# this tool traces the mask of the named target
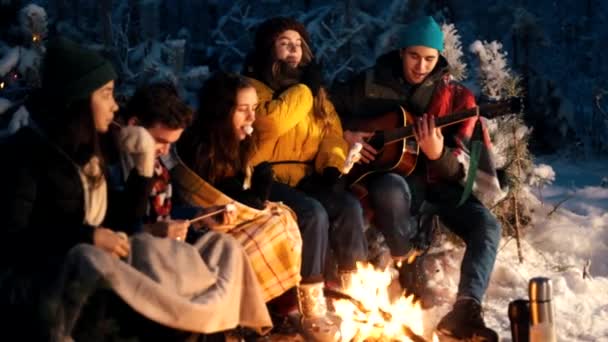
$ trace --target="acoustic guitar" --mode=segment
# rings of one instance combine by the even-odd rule
[[[346,177],[347,184],[352,185],[359,182],[369,175],[378,172],[392,171],[406,176],[415,170],[419,149],[414,137],[413,124],[415,117],[400,106],[398,110],[375,117],[356,120],[351,127],[351,131],[374,132],[374,134],[366,141],[379,152],[370,164],[356,163]],[[468,110],[443,116],[435,119],[436,128],[455,124],[473,117],[481,116],[489,118],[521,112],[522,98],[511,98],[506,100],[480,105]]]

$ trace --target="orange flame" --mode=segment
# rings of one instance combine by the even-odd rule
[[[334,302],[335,313],[342,318],[341,329],[342,341],[365,341],[366,339],[412,341],[411,334],[422,336],[423,332],[423,314],[420,305],[410,297],[401,296],[392,302],[389,293],[389,286],[393,280],[389,270],[382,271],[374,269],[373,265],[363,265],[359,264],[350,284],[343,291],[360,302],[356,306],[352,301],[341,299]]]

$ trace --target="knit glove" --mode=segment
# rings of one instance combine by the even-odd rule
[[[256,195],[263,203],[268,199],[273,181],[274,177],[274,173],[271,164],[267,162],[262,162],[255,167],[252,174],[251,183],[251,189],[252,193]]]
[[[153,175],[156,155],[155,150],[155,140],[145,128],[140,126],[126,126],[121,129],[119,135],[119,146],[122,152],[129,154],[132,159],[138,174],[144,177],[152,177]]]
[[[313,60],[308,64],[303,67],[301,73],[300,82],[308,86],[314,96],[317,94],[323,83],[322,66]]]

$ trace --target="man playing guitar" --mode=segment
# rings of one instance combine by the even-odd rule
[[[441,130],[435,124],[435,120],[450,113],[476,107],[474,95],[465,87],[450,80],[448,63],[440,54],[443,49],[443,33],[432,17],[423,17],[410,24],[399,37],[400,48],[379,57],[375,65],[359,74],[347,83],[333,85],[331,98],[344,123],[344,137],[352,145],[357,142],[363,145],[361,163],[373,163],[385,145],[377,133],[369,131],[371,127],[360,124],[402,106],[408,111],[417,144],[414,150],[421,151],[411,172],[377,172],[360,181],[368,190],[368,199],[374,212],[374,222],[377,228],[385,234],[392,232],[392,236],[385,236],[394,259],[398,260],[408,256],[414,248],[412,241],[420,225],[415,221],[422,202],[431,203],[442,222],[465,241],[467,247],[461,267],[460,281],[456,301],[452,310],[438,324],[437,331],[442,335],[458,339],[467,339],[479,334],[493,341],[496,333],[485,326],[481,313],[481,304],[493,268],[501,233],[501,226],[488,208],[502,194],[493,165],[489,136],[477,116]]]

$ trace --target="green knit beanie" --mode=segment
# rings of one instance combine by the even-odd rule
[[[442,52],[444,43],[443,38],[443,34],[437,22],[430,16],[426,16],[416,20],[407,26],[400,37],[399,46],[402,48],[406,48],[412,46],[424,46],[436,49],[440,52]]]
[[[94,51],[88,50],[82,47],[70,40],[65,38],[56,38],[48,43],[46,53],[42,65],[43,69],[42,76],[42,90],[46,92],[57,100],[62,101],[67,104],[73,101],[87,98],[96,90],[108,82],[117,78],[117,76],[110,62]]]

